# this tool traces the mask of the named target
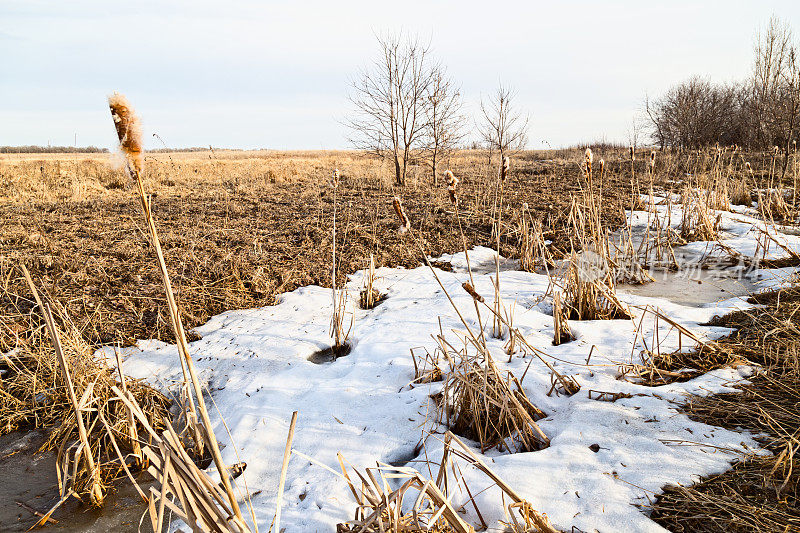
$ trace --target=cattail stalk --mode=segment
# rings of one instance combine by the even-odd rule
[[[398,229],[399,233],[405,233],[410,229],[411,225],[410,221],[406,214],[401,202],[400,198],[395,196],[392,201],[395,212],[400,222],[400,225]]]
[[[237,520],[244,524],[244,519],[232,488],[229,471],[224,462],[216,439],[213,434],[211,423],[203,396],[202,389],[188,349],[188,344],[177,304],[174,295],[157,233],[148,198],[144,190],[142,179],[143,162],[140,124],[126,98],[122,94],[114,93],[109,99],[109,105],[122,150],[128,162],[127,168],[131,176],[136,182],[142,207],[149,226],[151,238],[158,260],[170,313],[170,317],[178,347],[185,379],[188,372],[205,429],[212,457],[233,511]],[[194,411],[194,405],[190,398],[190,408]],[[202,435],[197,445],[202,443]]]

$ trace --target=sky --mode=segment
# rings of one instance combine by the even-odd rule
[[[746,77],[751,68],[754,35],[774,13],[790,23],[800,20],[800,4],[797,0],[721,1],[581,1],[460,2],[403,0],[394,3],[338,1],[284,2],[231,0],[89,1],[0,0],[0,145],[51,145],[115,147],[115,136],[105,99],[113,90],[126,94],[142,118],[147,148],[164,147],[154,133],[169,147],[209,146],[239,148],[298,149],[348,149],[346,118],[353,112],[348,96],[352,79],[377,56],[376,35],[400,31],[429,40],[434,53],[460,87],[468,113],[476,114],[480,103],[501,83],[516,90],[516,105],[529,116],[529,148],[567,146],[600,139],[628,143],[632,120],[641,113],[645,96],[656,97],[672,84],[697,74],[723,83]]]

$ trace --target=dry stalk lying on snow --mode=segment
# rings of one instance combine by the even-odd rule
[[[538,512],[497,475],[456,436],[449,432],[445,435],[443,453],[435,480],[427,478],[414,469],[407,467],[394,467],[379,463],[375,468],[366,468],[364,474],[351,466],[355,479],[349,474],[343,458],[339,455],[342,476],[346,481],[357,503],[354,520],[339,524],[336,533],[421,533],[431,531],[442,533],[474,533],[476,528],[468,523],[460,516],[467,506],[471,506],[484,529],[488,527],[463,476],[460,467],[452,458],[460,459],[484,474],[513,502],[506,507],[510,521],[507,525],[512,533],[559,533],[551,524],[546,515]],[[453,488],[463,488],[470,500],[456,508],[451,502],[453,498]],[[391,491],[389,480],[399,480],[399,487]],[[413,506],[404,505],[411,497],[414,502]]]
[[[716,343],[702,339],[696,334],[667,316],[657,308],[647,306],[639,308],[642,312],[634,337],[634,347],[639,339],[645,348],[640,352],[641,364],[621,365],[620,374],[623,379],[632,379],[648,386],[656,386],[679,381],[686,381],[720,367],[738,364],[742,362]],[[654,323],[653,339],[648,342],[642,332],[642,325],[648,315],[652,316]],[[665,352],[660,348],[674,331],[677,335],[678,350]],[[670,327],[663,335],[659,330],[659,322],[663,322]],[[685,350],[684,339],[689,341],[689,350]]]
[[[141,449],[150,464],[148,472],[158,483],[158,488],[151,487],[147,496],[132,476],[130,480],[142,497],[148,501],[148,512],[154,532],[162,532],[166,511],[184,521],[193,531],[221,533],[247,533],[251,531],[244,519],[236,515],[232,510],[226,489],[214,480],[203,470],[196,465],[183,446],[181,438],[168,421],[164,420],[166,429],[160,433],[153,428],[135,400],[115,386],[116,399],[124,403],[142,425],[151,443]],[[234,477],[245,468],[238,464],[226,469],[224,476]],[[207,445],[211,448],[216,440],[212,433],[206,432]],[[255,524],[255,518],[251,510],[251,517]]]

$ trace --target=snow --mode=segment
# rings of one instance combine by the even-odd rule
[[[424,347],[433,353],[439,326],[452,341],[463,327],[427,266],[409,270],[378,268],[376,286],[388,298],[372,311],[356,308],[364,272],[353,273],[347,285],[353,321],[350,354],[331,363],[315,364],[307,360],[316,351],[330,346],[331,291],[317,286],[304,287],[281,296],[275,306],[222,313],[195,330],[202,338],[189,346],[197,368],[212,397],[213,430],[223,445],[225,463],[247,462],[246,478],[259,524],[269,524],[274,513],[280,466],[292,411],[300,411],[293,447],[338,471],[337,451],[357,467],[375,466],[376,461],[413,466],[428,476],[424,459],[441,457],[440,435],[447,429],[435,421],[432,395],[441,390],[442,383],[409,386],[415,375],[409,350]],[[740,453],[758,448],[751,435],[693,422],[677,410],[688,395],[727,391],[753,371],[749,367],[719,369],[684,383],[647,387],[618,379],[619,364],[640,362],[641,338],[651,340],[658,324],[662,352],[678,349],[677,333],[648,313],[642,322],[642,336],[634,336],[645,306],[654,307],[707,340],[728,334],[728,329],[701,325],[716,316],[751,305],[736,296],[702,306],[680,305],[669,300],[619,292],[620,299],[633,308],[636,320],[570,322],[576,341],[552,347],[553,325],[549,300],[542,298],[549,284],[547,276],[517,271],[512,261],[503,261],[500,286],[505,305],[515,302],[514,324],[532,345],[548,353],[557,371],[574,376],[583,388],[572,397],[547,393],[551,386],[550,372],[538,359],[520,350],[510,358],[503,350],[504,340],[486,337],[499,367],[521,377],[528,368],[523,385],[532,402],[548,415],[539,425],[552,442],[542,451],[512,454],[489,451],[483,457],[494,471],[561,529],[608,532],[653,532],[666,531],[649,519],[645,508],[665,484],[691,484],[703,476],[725,471]],[[355,505],[344,480],[296,455],[290,462],[284,497],[282,525],[289,531],[335,531],[335,524],[352,518]],[[167,389],[182,378],[176,346],[146,339],[124,352],[125,373]],[[499,529],[498,521],[504,518],[500,492],[479,472],[462,466],[465,478],[490,528]],[[452,262],[454,272],[436,271],[472,329],[478,327],[470,297],[460,287],[468,278],[464,253],[440,258]],[[754,224],[762,223],[746,214],[723,214],[723,228],[731,235],[727,243],[743,253],[755,252]],[[485,247],[471,250],[477,291],[491,301],[495,253]],[[633,397],[607,402],[588,398],[588,390],[628,393]],[[761,271],[764,287],[780,285],[792,269],[777,272]],[[786,235],[790,246],[800,250],[800,238]],[[467,520],[478,523],[471,506],[465,506]],[[709,243],[692,243],[689,249],[709,250]],[[466,503],[465,494],[455,493],[455,505]],[[422,454],[416,447],[429,431]]]

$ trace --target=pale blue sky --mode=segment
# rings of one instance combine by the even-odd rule
[[[456,2],[434,1],[362,2],[150,1],[68,1],[0,0],[0,145],[41,144],[72,145],[76,132],[78,145],[114,146],[114,134],[104,97],[116,89],[127,95],[142,117],[149,148],[161,146],[150,134],[158,133],[169,146],[216,146],[250,148],[310,149],[347,147],[345,127],[341,123],[348,113],[348,80],[376,55],[375,33],[401,29],[430,39],[434,51],[460,85],[470,110],[501,81],[517,89],[517,104],[530,114],[530,147],[561,146],[599,138],[627,142],[627,131],[646,94],[657,95],[672,83],[697,73],[723,82],[745,77],[751,67],[753,34],[775,13],[800,30],[800,1],[652,2],[611,0],[600,2]]]

